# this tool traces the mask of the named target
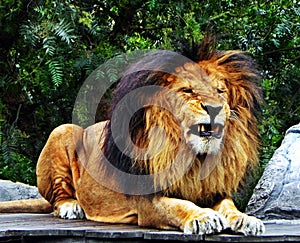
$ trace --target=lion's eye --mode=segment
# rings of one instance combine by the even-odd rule
[[[217,91],[220,95],[220,93],[224,93],[225,91],[226,90],[222,90],[217,88]]]
[[[183,87],[182,92],[187,93],[193,93],[193,90],[189,88],[184,88]]]

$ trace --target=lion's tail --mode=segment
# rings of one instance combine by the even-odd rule
[[[53,212],[53,209],[50,203],[43,198],[38,198],[40,199],[36,199],[18,200],[10,201],[0,202],[0,213],[49,213]]]

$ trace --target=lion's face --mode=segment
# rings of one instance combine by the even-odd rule
[[[220,83],[215,80],[210,80],[206,73],[196,63],[188,63],[181,67],[176,69],[176,73],[167,78],[168,82],[167,87],[178,94],[185,101],[176,116],[181,126],[186,143],[190,145],[197,154],[213,154],[220,150],[225,130],[225,124],[229,117],[230,111],[227,101],[226,92],[226,88],[223,83]]]

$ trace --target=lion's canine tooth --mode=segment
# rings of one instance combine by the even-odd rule
[[[203,125],[201,125],[201,132],[205,132],[205,126]]]

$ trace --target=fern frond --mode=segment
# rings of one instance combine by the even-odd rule
[[[46,63],[48,66],[51,77],[51,79],[53,83],[56,87],[60,85],[62,83],[63,79],[63,70],[62,63],[61,63],[57,60],[51,60],[53,59],[49,60]]]
[[[28,22],[27,23],[22,25],[20,29],[20,33],[23,37],[25,41],[26,42],[32,46],[37,46],[37,45],[39,41],[39,36],[37,35],[38,29],[38,27],[34,25],[28,20]]]
[[[64,41],[68,44],[75,41],[76,37],[77,36],[70,34],[74,32],[74,29],[70,28],[71,24],[70,22],[66,22],[63,18],[58,24],[54,26],[53,30],[55,35],[60,37],[62,41]]]
[[[55,53],[56,46],[55,37],[47,37],[49,38],[45,38],[43,41],[43,47],[46,51],[46,55],[47,54],[51,56],[53,56]]]

